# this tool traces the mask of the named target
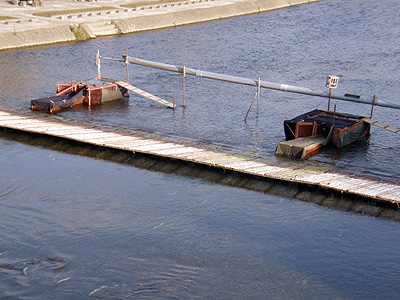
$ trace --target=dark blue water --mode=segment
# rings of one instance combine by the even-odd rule
[[[285,186],[276,186],[263,193],[235,187],[235,181],[181,167],[180,171],[149,162],[140,162],[119,153],[103,153],[51,140],[47,141],[1,133],[0,145],[0,298],[5,299],[281,299],[396,299],[400,291],[398,281],[400,236],[398,232],[397,212],[376,210],[375,214],[363,215],[358,203],[349,203],[346,210],[337,209],[336,200],[328,198],[310,200],[316,197],[307,191],[293,201],[291,190]],[[262,89],[258,110],[254,107],[246,124],[243,120],[255,92],[255,88],[190,77],[186,79],[186,109],[170,110],[137,96],[90,110],[81,108],[65,111],[53,116],[29,111],[29,99],[53,95],[56,83],[95,76],[97,70],[94,64],[97,48],[105,56],[119,57],[128,49],[130,56],[234,75],[324,90],[326,75],[341,75],[338,90],[398,101],[400,45],[397,35],[400,25],[398,1],[325,1],[317,3],[239,18],[172,29],[125,36],[98,39],[83,43],[0,52],[0,105],[2,109],[42,118],[54,118],[70,123],[102,127],[125,132],[135,132],[203,145],[248,157],[256,157],[272,163],[295,164],[287,160],[277,160],[273,154],[275,147],[283,138],[282,120],[315,108],[326,108],[327,100]],[[399,178],[400,139],[391,133],[375,128],[369,141],[341,150],[327,149],[313,158],[318,164],[386,180]],[[178,104],[182,103],[182,78],[178,75],[130,65],[130,83],[170,101],[176,92]],[[376,107],[374,114],[376,118],[398,128],[398,111]],[[125,79],[124,65],[103,62],[102,76]],[[368,115],[371,107],[336,101],[339,111]],[[381,215],[389,218],[376,218],[368,215]]]

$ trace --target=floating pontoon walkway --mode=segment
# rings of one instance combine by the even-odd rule
[[[27,132],[52,136],[98,146],[123,150],[155,156],[168,158],[237,172],[284,182],[293,182],[321,188],[334,191],[400,205],[400,185],[387,183],[364,178],[357,178],[347,175],[315,170],[305,167],[296,169],[280,166],[273,166],[268,164],[217,152],[170,142],[158,141],[135,136],[122,135],[116,133],[70,125],[60,122],[53,122],[15,115],[0,111],[0,128],[7,128]]]

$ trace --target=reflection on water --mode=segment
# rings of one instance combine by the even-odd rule
[[[263,299],[395,299],[398,294],[399,247],[398,212],[317,193],[290,185],[281,185],[190,166],[149,159],[111,150],[106,151],[48,138],[40,138],[6,132],[0,139],[0,299]],[[133,133],[202,146],[273,163],[306,165],[311,168],[332,168],[394,180],[399,179],[398,159],[400,142],[392,134],[376,129],[367,143],[356,144],[340,151],[330,147],[306,163],[275,158],[272,151],[283,138],[282,120],[318,107],[326,108],[326,100],[272,91],[262,91],[258,115],[253,109],[246,124],[243,120],[255,92],[254,88],[187,77],[186,109],[169,110],[136,96],[118,103],[112,103],[90,110],[78,108],[51,115],[29,111],[29,99],[53,95],[57,82],[93,77],[96,73],[94,59],[97,48],[106,56],[122,55],[127,47],[131,56],[257,79],[322,89],[326,75],[342,74],[338,89],[354,93],[376,93],[381,99],[395,99],[400,53],[396,47],[399,28],[398,1],[326,1],[263,14],[161,31],[95,40],[83,43],[0,52],[0,106],[4,109],[41,118],[97,127],[124,133]],[[176,91],[178,101],[182,100],[182,80],[180,76],[131,65],[131,83],[170,101]],[[104,62],[102,75],[117,78],[125,77],[124,66]],[[396,127],[397,112],[376,107],[375,117]],[[339,111],[369,115],[370,108],[338,101]]]
[[[334,198],[318,197],[307,191],[299,192],[288,187],[240,179],[234,176],[225,176],[209,171],[195,171],[187,166],[137,159],[122,153],[100,153],[89,148],[74,147],[52,141],[42,148],[3,138],[0,142],[0,172],[5,175],[0,180],[2,211],[0,221],[0,294],[2,298],[21,299],[90,299],[96,297],[103,299],[161,299],[211,298],[226,299],[261,298],[266,294],[275,299],[299,298],[301,294],[309,299],[347,299],[376,292],[377,297],[393,298],[397,289],[398,249],[400,242],[396,222],[319,207],[331,204],[334,208],[340,201]],[[348,210],[365,211],[367,206],[352,202]],[[292,195],[312,203],[290,200],[285,195]],[[90,157],[66,154],[74,150]],[[268,189],[267,193],[247,190],[258,186],[261,191]],[[131,167],[136,163],[154,171]],[[52,143],[55,149],[67,148],[65,152],[48,149]],[[387,213],[376,208],[377,215]],[[245,187],[238,190],[230,185]]]
[[[315,188],[288,182],[284,183],[271,180],[254,177],[250,175],[240,174],[226,170],[215,169],[211,167],[182,162],[165,160],[163,158],[151,157],[137,153],[133,156],[131,152],[93,146],[60,139],[51,137],[45,137],[38,135],[9,130],[0,134],[0,137],[28,145],[38,146],[60,152],[94,158],[132,166],[142,169],[194,178],[213,183],[276,195],[312,203],[327,207],[366,214],[377,217],[383,217],[398,221],[398,215],[396,209],[396,205],[391,205],[384,202],[375,201],[369,202],[365,199],[357,199],[351,196]],[[300,167],[306,170],[328,172],[337,169],[334,166],[327,164],[299,161],[286,162],[285,166],[297,168]],[[152,134],[151,138],[156,138]],[[145,137],[149,136],[142,133]],[[4,193],[6,196],[9,192]]]

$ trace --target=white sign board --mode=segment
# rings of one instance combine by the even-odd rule
[[[338,84],[339,78],[338,76],[328,76],[327,79],[326,83],[326,87],[330,88],[331,89],[337,88]]]

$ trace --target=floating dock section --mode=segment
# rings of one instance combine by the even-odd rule
[[[315,136],[313,137],[299,138],[287,141],[282,142],[278,144],[275,154],[279,156],[284,156],[302,159],[305,159],[312,155],[316,153],[323,147],[328,144],[328,139],[324,137]]]
[[[209,150],[177,143],[167,142],[130,135],[124,135],[112,132],[107,132],[102,130],[70,125],[59,121],[55,122],[31,118],[0,111],[0,128],[10,129],[38,134],[47,135],[102,147],[116,149],[160,157],[207,166],[262,178],[284,182],[289,182],[303,184],[354,196],[384,202],[388,204],[400,204],[400,184],[383,182],[371,179],[355,177],[348,175],[319,171],[309,167],[297,168],[270,165],[266,163]]]

